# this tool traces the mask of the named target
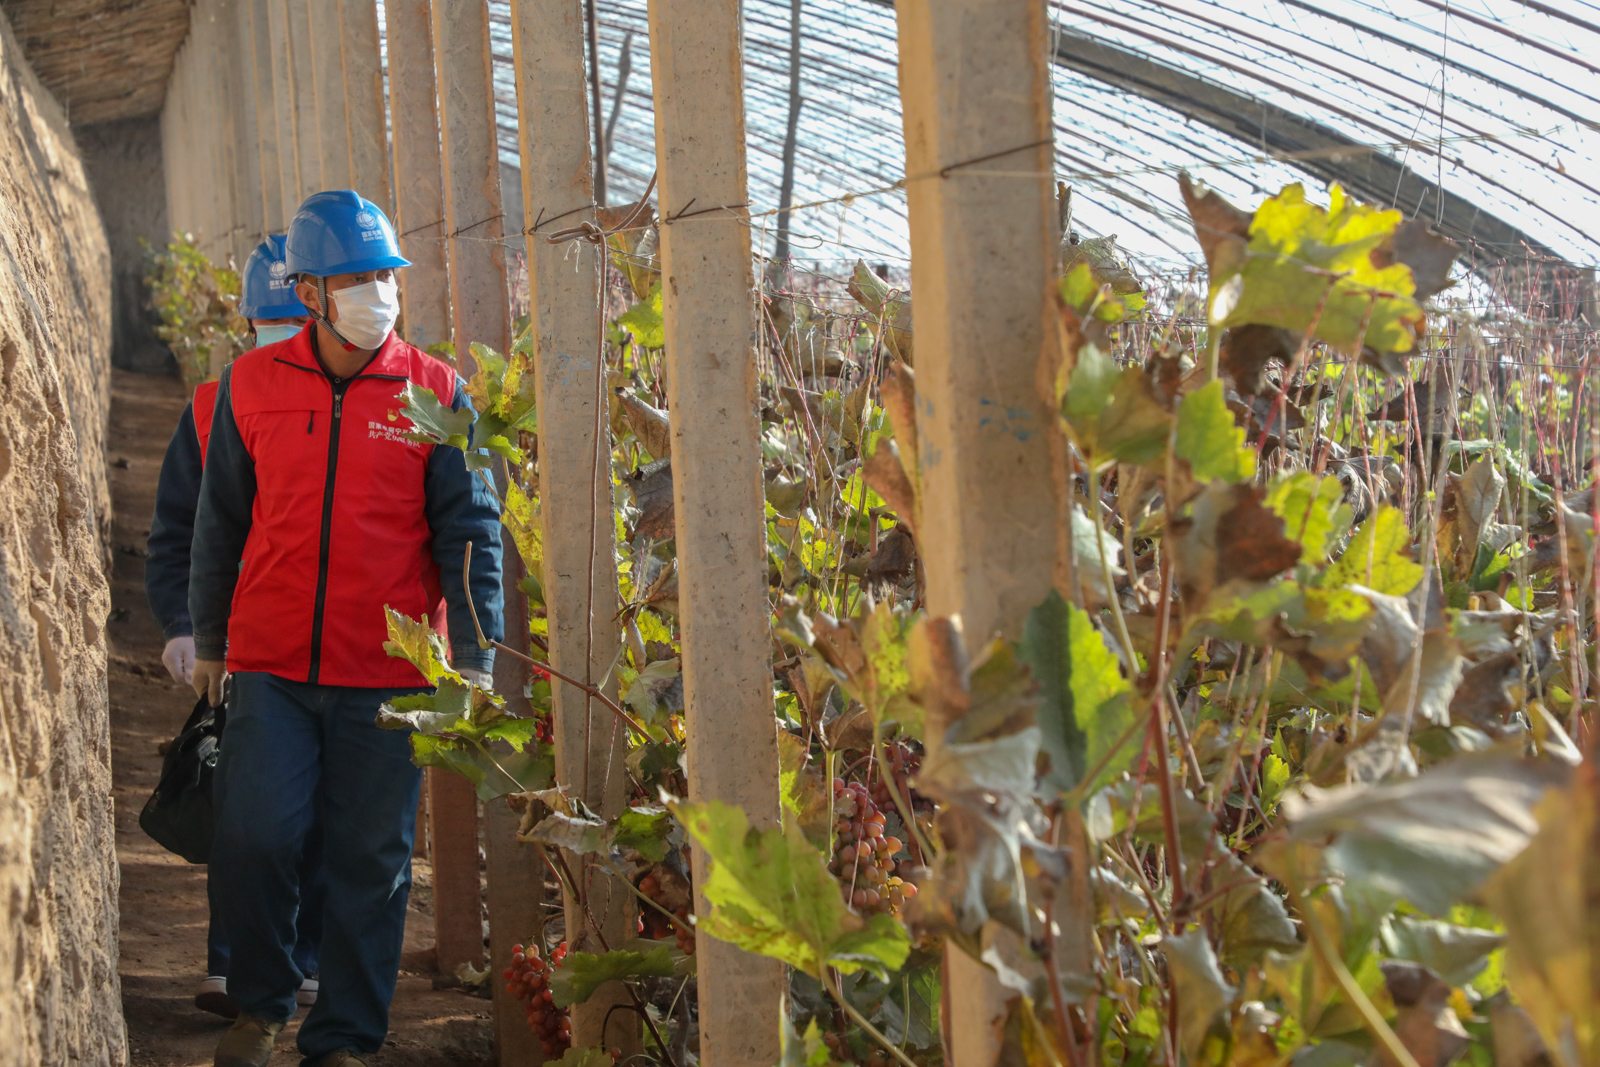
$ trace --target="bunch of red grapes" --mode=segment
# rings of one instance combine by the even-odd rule
[[[690,912],[687,904],[673,909],[666,899],[666,894],[654,871],[644,876],[638,883],[638,888],[642,894],[676,916],[680,923],[672,923],[659,911],[649,908],[641,909],[640,926],[643,935],[655,940],[664,939],[669,929],[674,934],[679,950],[687,955],[693,955],[695,950],[695,935],[689,921]]]
[[[525,1003],[527,1024],[532,1032],[538,1035],[545,1059],[559,1059],[571,1044],[571,1024],[569,1012],[553,1004],[553,995],[549,987],[549,973],[562,962],[567,952],[567,944],[563,941],[552,952],[549,962],[542,959],[537,945],[513,945],[511,965],[501,972],[507,989],[516,999]]]
[[[546,711],[535,718],[534,738],[539,744],[548,745],[553,744],[553,716]]]
[[[884,747],[885,761],[889,764],[899,796],[909,804],[916,804],[909,782],[919,769],[921,755],[902,745],[886,743]],[[870,789],[872,799],[881,811],[896,811],[888,783],[881,774],[872,778]]]
[[[916,886],[893,874],[897,865],[894,857],[904,846],[899,837],[885,836],[886,818],[866,786],[836,778],[833,783],[837,838],[836,851],[830,867],[840,879],[846,902],[859,911],[899,914],[906,901],[917,894]]]

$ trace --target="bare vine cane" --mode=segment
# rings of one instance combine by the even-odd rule
[[[547,662],[535,659],[501,642],[487,639],[482,630],[470,592],[467,592],[467,601],[480,649],[492,649],[512,656],[547,673],[551,676],[580,689],[612,710],[614,714],[641,736],[650,737],[648,731],[619,705],[608,697],[597,687],[575,679],[559,671]],[[468,541],[463,562],[463,577],[464,589],[469,590],[470,564],[474,544]]]
[[[645,190],[633,212],[622,224],[612,229],[604,229],[593,222],[585,221],[578,226],[565,229],[547,235],[546,240],[552,244],[560,244],[572,240],[585,240],[598,244],[604,243],[611,235],[629,230],[647,208],[649,197],[656,185],[657,173],[653,172]]]

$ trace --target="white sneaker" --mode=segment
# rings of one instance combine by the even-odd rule
[[[194,1003],[197,1009],[226,1018],[233,1019],[239,1015],[239,1008],[227,994],[225,976],[207,976],[196,989]]]
[[[314,1005],[318,997],[319,981],[314,978],[305,978],[296,993],[296,1002],[298,1006],[309,1007]]]

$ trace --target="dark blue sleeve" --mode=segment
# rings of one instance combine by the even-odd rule
[[[192,403],[185,408],[165,454],[158,481],[156,501],[148,538],[145,583],[148,602],[167,640],[192,633],[188,600],[191,545],[202,474],[202,465]]]
[[[242,555],[250,531],[257,485],[254,462],[243,442],[231,408],[231,368],[225,368],[218,389],[195,522],[189,585],[189,611],[193,621],[197,659],[218,660],[225,659],[229,618]]]
[[[462,579],[466,544],[472,542],[470,577],[472,602],[486,638],[504,640],[501,529],[498,501],[480,475],[467,469],[463,452],[455,447],[436,445],[429,460],[425,485],[427,518],[432,532],[432,553],[441,570],[441,581],[447,605],[453,664],[458,669],[493,670],[494,651],[479,649]],[[451,406],[457,411],[468,403],[463,383],[458,378]]]

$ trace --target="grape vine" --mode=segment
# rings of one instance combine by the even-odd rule
[[[1074,239],[1064,198],[1050,433],[1029,440],[1048,453],[1061,528],[1055,583],[994,635],[927,611],[912,293],[861,263],[845,283],[768,291],[762,304],[762,437],[781,815],[776,825],[689,794],[684,755],[693,712],[685,703],[659,264],[648,224],[609,235],[607,366],[618,595],[616,695],[590,687],[625,758],[627,809],[595,813],[552,780],[549,677],[534,675],[531,719],[507,716],[500,698],[460,684],[423,628],[392,619],[392,643],[441,689],[386,716],[412,730],[416,758],[472,777],[486,801],[512,793],[524,810],[520,839],[587,859],[636,903],[635,940],[543,961],[528,951],[506,972],[551,1054],[567,1040],[551,982],[579,1005],[606,981],[624,981],[640,1020],[644,1057],[674,1067],[699,1033],[692,969],[712,938],[778,957],[791,969],[783,1064],[929,1065],[943,1062],[950,954],[971,955],[1005,994],[996,1036],[1004,1061],[1060,1067],[1378,1063],[1438,1067],[1463,1054],[1482,1065],[1518,1032],[1527,1067],[1600,1006],[1551,979],[1551,957],[1518,901],[1575,909],[1587,862],[1550,812],[1593,808],[1593,778],[1572,768],[1595,737],[1597,545],[1595,386],[1544,355],[1555,328],[1495,324],[1450,302],[1455,245],[1415,222],[1332,191],[1325,207],[1292,185],[1247,211],[1184,179],[1180,186],[1208,272],[1141,279],[1105,238]],[[530,576],[544,573],[531,399],[531,340],[504,356],[475,347],[474,406],[504,424],[507,528]],[[418,440],[447,441],[460,430],[435,398],[407,397]],[[535,661],[546,634],[541,584],[527,581]],[[698,885],[690,851],[715,864]],[[1491,363],[1491,349],[1529,358]]]

